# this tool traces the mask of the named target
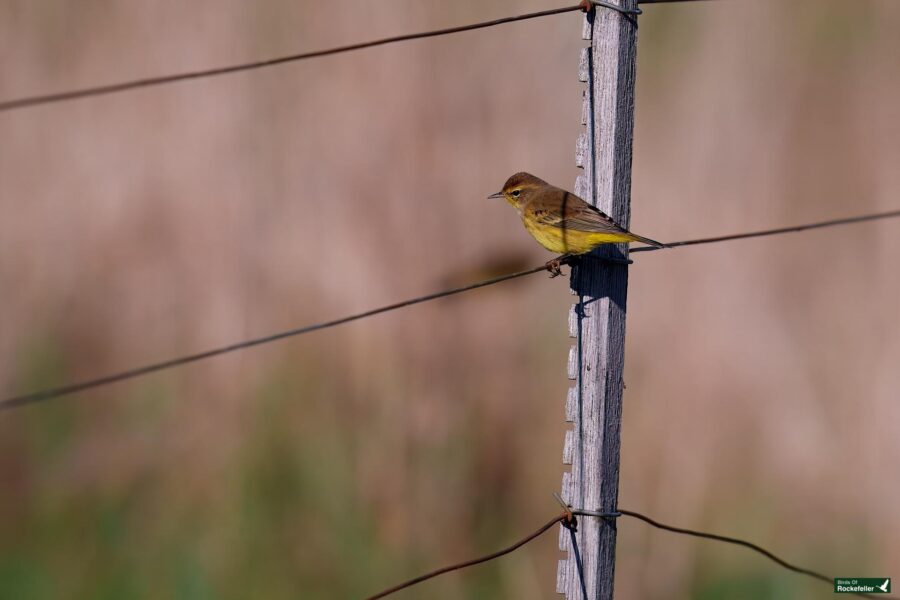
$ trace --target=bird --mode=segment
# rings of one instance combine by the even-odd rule
[[[616,223],[611,217],[572,193],[554,186],[530,173],[520,172],[508,178],[500,192],[491,195],[487,198],[503,198],[516,209],[526,229],[538,243],[550,251],[564,255],[546,264],[553,276],[560,275],[559,265],[570,257],[588,253],[601,244],[639,242],[658,248],[666,248],[665,244],[633,233]]]

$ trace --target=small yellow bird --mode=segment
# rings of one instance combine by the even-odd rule
[[[666,247],[665,244],[632,233],[617,224],[607,215],[570,192],[553,186],[537,177],[525,172],[521,172],[509,177],[500,192],[493,194],[487,198],[503,198],[517,210],[527,231],[544,247],[552,252],[568,255],[586,254],[601,244],[614,243],[640,242],[659,248]],[[547,266],[553,271],[558,271],[558,263],[551,266],[552,261]]]

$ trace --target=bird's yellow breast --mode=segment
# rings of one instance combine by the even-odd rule
[[[611,233],[589,232],[570,229],[563,229],[559,226],[543,224],[527,218],[523,215],[523,223],[528,231],[538,243],[552,252],[563,254],[583,254],[589,252],[601,244],[627,242],[633,240],[632,236],[626,233]]]

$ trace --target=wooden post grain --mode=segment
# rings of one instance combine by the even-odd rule
[[[564,463],[571,465],[571,472],[563,474],[562,497],[573,507],[610,512],[617,508],[623,378],[627,280],[627,265],[596,261],[587,257],[573,268],[570,287],[577,298],[569,318],[570,335],[575,338],[568,364],[569,378],[575,381],[567,396],[566,419],[574,424],[565,437]],[[576,179],[576,194],[598,207],[624,226],[629,227],[636,47],[636,18],[600,6],[586,14],[583,37],[592,41],[582,52],[579,78],[586,83],[582,120],[586,130],[578,138],[575,163],[585,171]],[[608,600],[613,597],[616,532],[615,521],[583,517],[578,520],[576,557],[568,530],[561,529],[560,546],[568,555],[559,564],[556,590],[570,600]],[[595,255],[627,258],[627,245],[609,245],[595,251]],[[636,0],[617,0],[624,9],[636,9]]]

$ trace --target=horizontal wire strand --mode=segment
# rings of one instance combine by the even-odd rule
[[[0,401],[0,411],[72,394],[220,355],[279,340],[329,328],[406,307],[523,277],[548,270],[549,263],[526,270],[499,276],[464,286],[433,293],[340,318],[252,339],[173,359],[159,362],[80,382],[7,398]],[[900,217],[900,210],[892,211],[767,230],[723,236],[673,242],[668,244],[669,248],[706,244],[786,233]],[[660,249],[650,246],[632,249],[632,253]]]
[[[787,570],[819,580],[829,584],[833,583],[834,579],[818,572],[792,564],[777,556],[770,551],[754,543],[742,539],[663,524],[647,516],[637,512],[618,508],[618,512],[625,516],[640,520],[656,528],[674,533],[737,545],[750,549],[764,556]],[[863,592],[855,592],[854,595],[866,598],[874,598],[874,596]],[[572,514],[579,514],[579,511],[572,510]]]
[[[766,557],[785,569],[831,584],[833,579],[815,571],[794,565],[780,558],[768,550],[754,543],[737,538],[667,525],[659,522],[641,513],[620,508],[614,513],[602,513],[595,511],[569,508],[517,542],[499,551],[474,559],[434,570],[391,587],[365,599],[368,600],[377,600],[440,575],[493,560],[515,551],[538,537],[558,523],[569,529],[573,536],[578,524],[572,515],[596,517],[608,519],[625,516],[639,520],[656,528],[674,533],[737,545],[750,549]],[[850,592],[854,595],[865,598],[874,598],[874,595],[861,592]]]
[[[376,600],[440,575],[493,560],[514,551],[540,536],[556,524],[570,518],[567,512],[555,517],[530,534],[511,545],[503,549],[485,556],[434,570],[391,587],[367,598],[364,600]]]
[[[583,2],[577,5],[545,10],[465,25],[396,36],[319,50],[227,66],[131,80],[61,92],[17,98],[0,101],[0,112],[9,111],[42,105],[92,97],[108,95],[141,88],[163,85],[188,80],[212,77],[239,72],[269,67],[287,63],[322,57],[400,42],[440,36],[491,27],[504,24],[588,9]],[[640,0],[639,3],[684,2],[697,0]]]
[[[190,363],[243,349],[321,330],[402,308],[488,286],[547,270],[545,264],[528,270],[507,274],[468,285],[426,295],[340,318],[248,340],[209,350],[124,371],[111,375],[1,400],[0,410],[9,409],[70,394]]]
[[[0,112],[8,111],[90,97],[102,96],[136,89],[167,84],[194,79],[205,78],[269,67],[286,63],[327,56],[405,41],[441,36],[461,32],[491,27],[504,24],[583,10],[582,5],[576,5],[501,18],[466,25],[395,36],[347,45],[228,66],[134,80],[50,94],[32,96],[0,101]]]
[[[695,239],[668,243],[665,247],[672,248],[706,244],[776,235],[810,230],[877,220],[900,217],[900,210],[891,211],[824,221],[802,225],[721,236]],[[630,250],[630,253],[652,251],[664,249],[651,246],[646,246]]]
[[[748,548],[762,555],[786,569],[791,571],[809,576],[827,583],[831,583],[832,579],[820,573],[794,565],[780,558],[771,552],[751,542],[732,537],[709,533],[663,524],[640,513],[619,508],[619,512],[623,515],[638,519],[654,527],[674,533],[733,544]],[[573,514],[580,514],[579,512],[572,510]]]

